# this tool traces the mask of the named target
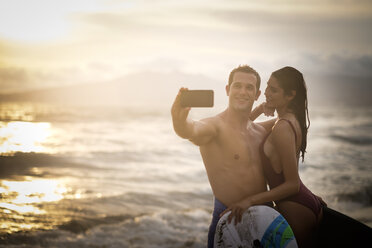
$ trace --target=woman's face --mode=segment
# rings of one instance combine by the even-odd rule
[[[268,107],[279,108],[289,103],[289,99],[286,96],[283,89],[279,86],[279,82],[278,81],[275,77],[271,76],[269,80],[268,79],[267,87],[265,91],[266,103]]]

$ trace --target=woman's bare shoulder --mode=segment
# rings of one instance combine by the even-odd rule
[[[283,119],[279,119],[275,124],[273,127],[272,132],[272,136],[274,140],[279,141],[288,141],[288,139],[293,137],[294,139],[294,133],[289,120]]]

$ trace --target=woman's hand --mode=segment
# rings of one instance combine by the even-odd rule
[[[230,211],[231,211],[230,215],[228,217],[228,223],[231,223],[232,219],[235,218],[235,225],[241,222],[243,213],[252,205],[250,201],[250,199],[246,199],[244,200],[243,200],[233,204],[220,214],[220,218],[221,217],[226,213]]]
[[[265,102],[263,102],[252,110],[249,118],[253,121],[257,118],[262,114],[269,117],[270,116],[274,116],[275,108],[273,107],[267,106],[269,105]]]
[[[265,116],[274,116],[275,108],[270,106],[265,102],[261,104],[263,109],[263,112]]]
[[[316,195],[315,195],[318,199],[320,202],[322,206],[327,206],[327,204],[320,196]]]

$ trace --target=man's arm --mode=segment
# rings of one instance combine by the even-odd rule
[[[172,115],[173,127],[175,131],[179,136],[183,138],[188,139],[195,144],[200,146],[208,143],[211,139],[217,135],[217,129],[213,118],[209,118],[198,121],[191,120],[188,116],[189,112],[191,108],[187,107],[187,108],[181,106],[180,101],[180,96],[182,91],[187,91],[187,88],[181,88],[178,93],[174,102],[172,106],[171,113]]]

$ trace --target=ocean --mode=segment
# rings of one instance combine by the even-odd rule
[[[198,148],[175,134],[172,128],[170,108],[110,107],[79,107],[23,103],[1,103],[0,111],[0,247],[160,247],[206,247],[207,235],[213,204],[213,197]],[[368,107],[335,107],[315,107],[310,109],[311,124],[308,139],[308,147],[304,163],[300,163],[300,176],[304,183],[316,194],[322,197],[330,207],[361,221],[371,227],[372,221],[372,109]],[[192,110],[192,118],[206,117],[216,113],[216,109]]]

